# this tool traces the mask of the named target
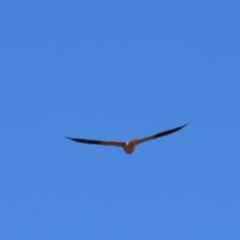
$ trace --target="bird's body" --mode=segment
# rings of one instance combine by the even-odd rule
[[[123,148],[126,153],[129,154],[133,153],[133,152],[135,149],[136,143],[136,139],[133,140],[128,142],[127,142]]]
[[[186,123],[185,125],[172,129],[162,132],[156,134],[151,136],[138,139],[134,139],[130,141],[126,142],[114,141],[110,141],[92,140],[86,139],[74,138],[66,137],[71,140],[82,143],[91,144],[95,144],[109,146],[115,146],[122,147],[127,154],[131,154],[134,152],[136,145],[148,141],[164,136],[168,135],[180,130],[181,129],[187,125]]]

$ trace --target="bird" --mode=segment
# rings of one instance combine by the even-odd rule
[[[131,154],[134,152],[135,148],[137,145],[154,139],[165,136],[171,134],[180,130],[184,127],[188,125],[189,124],[184,124],[184,125],[171,129],[164,131],[158,133],[147,137],[140,138],[136,138],[132,140],[127,142],[115,141],[107,141],[97,140],[93,140],[78,138],[66,137],[66,138],[79,143],[92,144],[94,144],[106,146],[111,146],[122,147],[126,154]]]

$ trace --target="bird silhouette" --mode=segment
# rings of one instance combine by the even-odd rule
[[[137,138],[127,142],[115,141],[111,141],[93,140],[79,138],[75,138],[67,137],[66,138],[76,142],[88,144],[96,144],[106,146],[113,146],[122,147],[124,151],[128,154],[132,154],[134,152],[136,145],[161,137],[171,134],[178,131],[187,125],[189,124],[185,124],[185,125],[164,131],[158,133],[150,136],[141,138]]]

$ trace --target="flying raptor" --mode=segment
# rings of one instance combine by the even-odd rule
[[[107,146],[115,146],[122,147],[124,151],[128,154],[130,154],[134,152],[135,146],[141,143],[155,139],[161,137],[171,134],[178,131],[187,125],[186,123],[185,125],[161,132],[157,133],[157,134],[142,138],[132,140],[127,142],[113,141],[109,141],[93,140],[77,138],[66,137],[66,138],[76,142],[88,144],[95,144]]]

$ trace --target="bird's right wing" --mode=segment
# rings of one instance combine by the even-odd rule
[[[138,144],[148,141],[161,137],[168,135],[180,130],[181,129],[187,125],[186,123],[185,125],[178,127],[168,130],[164,131],[148,137],[142,138],[137,140],[136,144]]]
[[[107,146],[116,146],[123,147],[125,146],[125,142],[113,141],[109,141],[93,140],[86,139],[76,138],[66,137],[66,138],[76,142],[88,144],[95,144]]]

